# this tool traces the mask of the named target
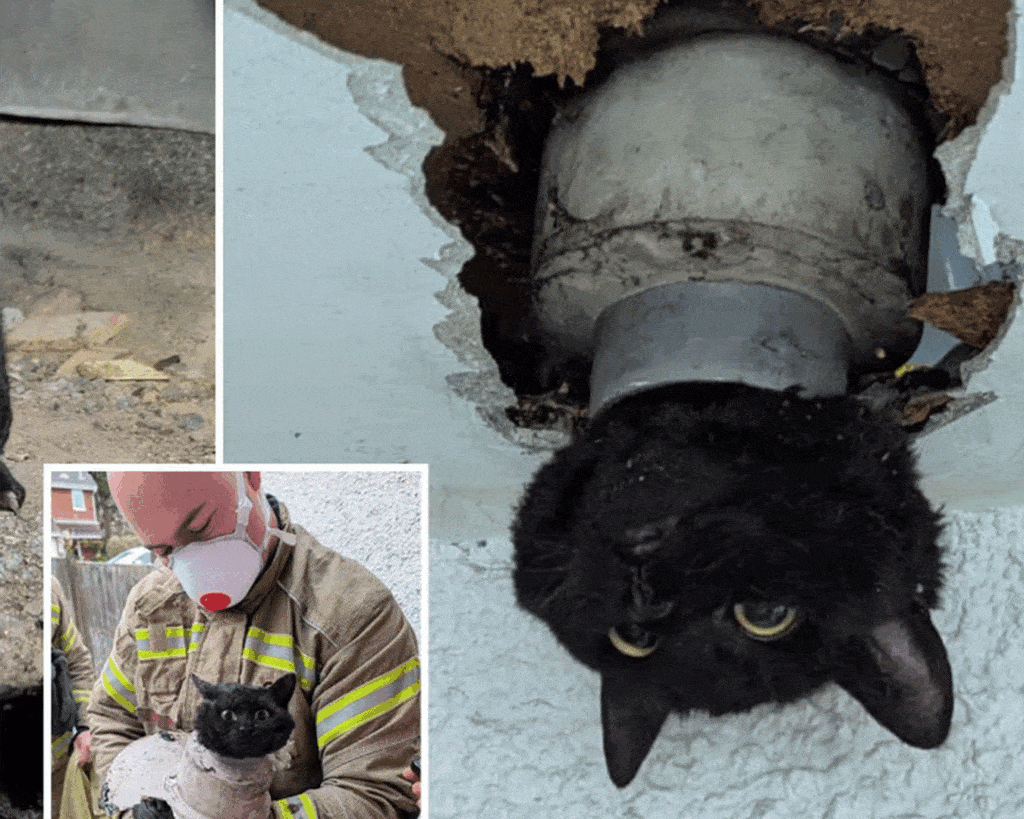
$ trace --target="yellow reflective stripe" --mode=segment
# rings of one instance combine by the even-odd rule
[[[294,641],[291,635],[270,633],[256,627],[251,627],[248,631],[248,635],[256,638],[265,643],[272,645],[293,646]]]
[[[332,739],[355,728],[373,718],[389,711],[416,695],[420,691],[419,658],[413,658],[392,671],[358,688],[319,711],[316,718],[316,727],[318,738],[318,747],[322,749]]]
[[[187,652],[197,647],[205,628],[204,624],[197,623],[188,628],[177,626],[166,627],[164,631],[165,641],[168,647],[160,650],[154,650],[151,646],[150,639],[151,635],[149,629],[138,629],[134,632],[138,659],[142,661],[170,658],[181,658],[186,656]]]
[[[76,630],[73,624],[69,624],[68,628],[65,631],[60,638],[61,646],[62,650],[67,651],[75,644],[76,636]]]
[[[317,819],[317,812],[310,798],[304,793],[298,794],[298,799],[300,802],[308,819]]]
[[[72,695],[74,700],[79,703],[88,701],[92,689],[72,689]]]
[[[55,758],[67,754],[71,743],[71,736],[72,732],[70,730],[51,740],[51,756]]]
[[[110,696],[132,714],[136,713],[137,708],[134,697],[135,691],[134,687],[117,666],[111,655],[105,665],[101,675],[104,688]]]
[[[259,654],[251,648],[244,648],[242,654],[243,657],[251,660],[255,663],[290,672],[295,672],[295,663],[291,660],[285,660],[263,654]]]
[[[205,632],[205,624],[201,623],[194,623],[188,631],[188,635],[186,651],[189,652],[197,648]],[[185,638],[186,630],[180,629],[182,638]]]
[[[283,819],[299,819],[300,816],[306,819],[317,819],[318,814],[313,803],[306,793],[300,793],[298,795],[278,800],[275,803],[279,810]]]
[[[189,629],[179,626],[166,627],[165,634],[168,638],[179,638],[184,639],[188,634],[190,643],[198,643],[199,638],[205,630],[205,624],[201,623],[194,623]]]
[[[310,692],[316,681],[316,671],[315,660],[298,649],[291,635],[270,633],[256,627],[249,627],[242,651],[242,656],[256,664],[282,671],[296,673],[300,687]]]
[[[158,659],[173,658],[182,658],[186,656],[186,651],[185,647],[177,647],[160,651],[145,650],[141,649],[138,652],[138,659],[141,661],[146,661]]]

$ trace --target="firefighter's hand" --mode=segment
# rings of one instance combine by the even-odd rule
[[[78,766],[84,766],[91,760],[91,731],[85,730],[75,735],[74,744]]]
[[[413,782],[411,788],[418,807],[421,807],[420,803],[421,795],[421,785],[419,777],[415,774],[411,768],[408,768],[402,773],[402,777],[411,782]]]

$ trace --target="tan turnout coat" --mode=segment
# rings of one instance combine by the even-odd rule
[[[78,725],[83,728],[88,726],[86,711],[91,689],[95,679],[92,656],[82,637],[71,618],[65,594],[58,580],[53,577],[51,591],[51,607],[52,645],[64,651],[68,661],[68,668],[71,679],[73,696],[78,706]],[[72,732],[68,731],[60,736],[51,737],[51,766],[53,770],[62,770],[67,763],[72,739]]]
[[[279,506],[281,528],[298,536],[294,547],[280,541],[266,570],[238,607],[215,613],[207,612],[184,593],[174,573],[168,570],[154,571],[131,589],[116,632],[113,649],[92,692],[89,713],[97,783],[102,782],[114,757],[130,741],[162,729],[190,730],[201,698],[190,679],[192,672],[208,681],[263,685],[293,670],[299,679],[289,707],[297,725],[285,750],[292,761],[272,782],[273,816],[285,819],[334,819],[362,817],[394,817],[416,810],[408,784],[399,776],[419,750],[419,664],[414,633],[388,589],[362,566],[321,546],[307,531],[290,523],[286,508]]]

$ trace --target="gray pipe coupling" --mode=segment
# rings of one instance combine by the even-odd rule
[[[775,390],[798,386],[804,398],[845,394],[851,349],[849,339],[836,314],[818,302],[794,292],[774,287],[731,282],[681,282],[646,290],[618,301],[601,314],[596,326],[596,352],[591,375],[591,410],[596,410],[613,400],[663,384],[690,381],[740,383]]]

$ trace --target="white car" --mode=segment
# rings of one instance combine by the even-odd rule
[[[138,546],[129,548],[106,561],[108,564],[129,565],[153,565],[153,556],[149,549],[142,546]]]

